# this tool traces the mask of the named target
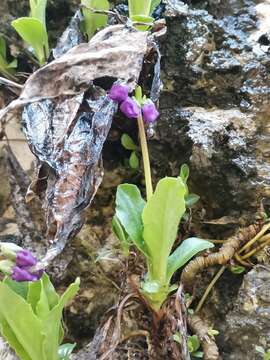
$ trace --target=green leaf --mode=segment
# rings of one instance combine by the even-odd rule
[[[198,358],[203,358],[204,354],[204,352],[200,351],[195,351],[197,352],[193,352],[192,355],[193,357]]]
[[[173,335],[173,340],[178,343],[181,344],[182,344],[182,337],[180,333],[177,333]]]
[[[151,5],[150,12],[150,14],[151,16],[157,6],[161,3],[161,0],[152,0]]]
[[[198,202],[200,198],[201,197],[195,194],[188,194],[185,198],[186,205],[189,209],[190,208]]]
[[[122,145],[125,149],[133,151],[133,150],[137,150],[138,148],[138,147],[134,142],[131,137],[127,134],[123,134],[121,137],[121,143]]]
[[[139,15],[133,15],[131,18],[132,21],[138,23],[136,22],[141,23],[149,23],[149,24],[153,23],[153,18],[149,16]],[[142,25],[140,29],[143,30],[147,30],[148,27],[143,25]]]
[[[47,296],[46,291],[44,287],[44,284],[42,280],[40,280],[40,296],[38,301],[36,305],[36,313],[39,318],[42,319],[47,317],[50,311],[50,308]]]
[[[47,273],[44,273],[41,280],[43,284],[43,287],[47,297],[49,306],[50,308],[51,309],[58,304],[60,297],[57,293],[53,285],[50,280],[49,275],[48,277]]]
[[[112,224],[112,228],[113,232],[117,238],[118,238],[125,253],[128,254],[129,248],[131,244],[131,243],[129,240],[129,238],[123,227],[118,219],[116,215],[113,217]]]
[[[262,354],[265,354],[265,351],[263,347],[258,345],[256,345],[255,348],[256,351]]]
[[[134,150],[131,154],[129,161],[129,164],[132,169],[138,169],[139,167],[139,160],[135,151]]]
[[[47,0],[30,0],[31,17],[40,20],[43,24],[46,29],[46,12]]]
[[[4,38],[0,36],[0,54],[5,60],[6,58],[6,42]]]
[[[219,335],[219,331],[211,328],[209,329],[208,330],[208,335],[214,338],[215,336]]]
[[[28,286],[28,282],[17,282],[12,280],[11,278],[7,277],[2,281],[7,285],[7,286],[17,294],[23,298],[25,299],[27,298]]]
[[[146,252],[142,235],[143,231],[142,212],[145,206],[145,202],[141,196],[141,194],[137,186],[130,184],[122,184],[117,187],[116,202],[116,215],[126,232],[130,238],[139,250],[146,254]]]
[[[184,202],[185,186],[180,178],[167,177],[160,180],[153,195],[148,201],[143,211],[142,217],[144,229],[143,236],[150,260],[149,267],[149,275],[151,280],[156,280],[162,283],[166,283],[167,271],[167,261],[177,234],[179,222],[185,211],[185,200]]]
[[[149,16],[150,14],[152,0],[130,0],[128,1],[129,11],[129,17],[131,18],[136,15]]]
[[[48,360],[43,353],[43,345],[44,337],[41,332],[41,323],[34,313],[30,304],[27,303],[21,296],[16,293],[6,284],[2,282],[0,285],[0,318],[1,332],[2,334],[17,353],[21,360]]]
[[[193,335],[188,337],[188,341],[187,341],[189,352],[193,354],[195,352],[200,348],[200,343],[199,339],[197,335]]]
[[[235,266],[230,266],[230,271],[235,274],[240,274],[244,272],[245,271],[245,267],[241,266],[237,266],[239,265]]]
[[[13,59],[12,62],[10,62],[7,66],[8,69],[13,69],[17,68],[18,63],[17,59]]]
[[[167,281],[169,281],[173,275],[179,268],[183,266],[194,256],[199,252],[214,247],[213,243],[205,240],[193,237],[194,238],[189,238],[183,241],[175,251],[170,255],[168,259],[167,270]]]
[[[69,360],[70,356],[72,352],[76,346],[76,343],[72,344],[68,343],[64,344],[63,343],[60,347],[59,345],[58,352],[59,360]]]
[[[41,280],[34,282],[29,282],[28,284],[28,288],[27,301],[31,306],[35,314],[36,314],[36,307],[38,302],[40,298],[41,286]]]
[[[12,21],[12,25],[25,42],[29,44],[34,50],[35,55],[41,64],[44,64],[49,54],[48,39],[47,32],[45,27],[43,23],[39,20],[35,18],[28,17],[23,17]]]
[[[60,298],[58,304],[51,310],[46,318],[42,319],[42,332],[45,336],[44,347],[44,352],[49,360],[58,360],[58,349],[60,340],[61,328],[61,324],[62,314],[64,307],[77,293],[79,289],[80,284],[80,280],[76,279],[75,283],[71,284],[65,292]]]
[[[190,174],[189,168],[187,164],[183,164],[181,167],[180,172],[180,176],[183,182],[186,184],[189,177],[189,173]]]
[[[89,40],[91,39],[94,34],[98,29],[103,27],[106,26],[108,20],[108,16],[104,14],[99,14],[95,13],[89,9],[83,8],[82,13],[83,11],[84,19],[84,28]],[[109,10],[109,4],[108,0],[81,0],[81,4],[86,6],[92,9],[99,10],[105,10],[105,11]]]

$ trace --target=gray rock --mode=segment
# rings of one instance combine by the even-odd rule
[[[245,359],[249,360],[262,359],[262,355],[256,350],[256,346],[260,346],[267,351],[270,347],[270,268],[258,265],[245,276],[236,301],[234,305],[234,309],[227,315],[225,325],[223,329],[224,339],[224,359],[229,360],[236,360]]]

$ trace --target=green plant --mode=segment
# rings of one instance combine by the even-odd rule
[[[189,189],[187,183],[187,182],[189,178],[190,172],[189,168],[187,164],[183,164],[181,167],[180,172],[180,176],[185,186],[186,191],[185,194],[185,203],[187,208],[191,208],[193,206],[199,201],[200,197],[197,195],[193,193],[189,193]]]
[[[157,6],[160,4],[161,0],[130,0],[128,1],[129,9],[129,15],[130,19],[134,22],[138,22],[150,24],[153,22],[152,14]],[[149,27],[146,26],[140,26],[139,29],[144,30],[145,30]]]
[[[13,75],[17,66],[17,59],[12,60],[14,61],[9,62],[7,59],[7,51],[6,42],[3,37],[0,36],[0,73],[2,73],[5,77],[10,79],[12,80],[16,80],[16,79]]]
[[[193,336],[189,336],[188,339],[187,343],[188,345],[188,349],[191,355],[196,358],[203,358],[204,353],[201,351],[199,351],[200,347],[200,341],[197,335],[191,335]]]
[[[263,358],[263,360],[270,360],[270,349],[266,350],[261,346],[256,346],[255,348],[257,352],[260,352],[258,353],[262,354]]]
[[[188,337],[187,342],[189,353],[193,356],[191,357],[199,358],[203,358],[204,353],[203,352],[199,350],[201,345],[199,339],[197,335],[193,335]],[[182,341],[182,337],[180,333],[177,333],[173,335],[173,340],[181,345]]]
[[[170,282],[174,273],[200,251],[213,247],[213,243],[197,238],[190,238],[183,241],[178,248],[171,253],[177,234],[179,224],[182,217],[185,212],[185,187],[180,177],[177,178],[167,177],[158,182],[155,192],[146,203],[142,198],[139,190],[135,185],[127,184],[122,184],[118,186],[116,198],[116,213],[113,222],[118,225],[114,227],[115,233],[121,242],[123,247],[127,250],[132,243],[144,254],[148,271],[141,285],[141,290],[151,304],[154,309],[158,310],[171,291],[175,290],[175,286],[170,286]]]
[[[108,20],[108,16],[106,13],[102,14],[102,10],[103,11],[105,12],[109,10],[109,4],[108,0],[81,0],[82,7],[83,7],[82,11],[84,18],[83,25],[83,29],[86,34],[87,34],[88,40],[90,40],[96,31],[101,28],[105,26],[106,26]]]
[[[230,271],[234,274],[241,274],[245,271],[245,267],[238,265],[231,265],[229,269],[230,269]]]
[[[11,22],[12,25],[25,42],[32,47],[35,55],[41,66],[45,63],[49,55],[49,51],[48,36],[46,26],[46,10],[47,0],[29,0],[30,4],[30,17],[25,17],[19,18]]]
[[[76,294],[79,288],[79,279],[69,286],[63,295],[59,296],[56,292],[47,274],[44,273],[41,279],[35,282],[23,282],[19,283],[7,278],[0,282],[0,330],[2,335],[17,354],[21,360],[68,360],[69,356],[75,345],[69,344],[60,345],[63,340],[64,333],[62,323],[62,314],[64,307]]]
[[[147,299],[149,303],[154,310],[158,311],[170,292],[178,288],[175,285],[171,286],[171,279],[175,272],[200,251],[213,247],[213,243],[197,238],[190,238],[185,240],[172,252],[173,246],[177,236],[179,224],[186,211],[186,197],[188,193],[186,182],[187,182],[189,171],[187,166],[182,167],[181,176],[176,178],[172,177],[166,177],[160,180],[157,185],[154,194],[153,192],[150,163],[148,149],[142,115],[143,107],[147,100],[142,94],[141,88],[137,87],[134,100],[138,108],[137,117],[146,188],[147,202],[142,197],[140,191],[135,185],[129,184],[122,184],[118,186],[116,197],[116,211],[113,221],[113,230],[120,241],[126,254],[131,245],[135,245],[138,249],[144,255],[147,266],[147,273],[141,285],[140,291]]]
[[[129,160],[129,166],[133,169],[135,170],[139,168],[139,159],[137,154],[139,149],[130,136],[126,134],[123,134],[121,137],[121,142],[123,147],[128,150],[132,152],[131,153]]]

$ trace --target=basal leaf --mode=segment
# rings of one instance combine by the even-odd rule
[[[83,11],[84,19],[84,28],[89,40],[90,40],[96,31],[100,28],[106,26],[108,20],[108,16],[104,14],[99,14],[85,8],[83,8],[82,13]],[[86,6],[92,9],[99,10],[109,10],[109,2],[106,0],[81,0],[81,4]]]
[[[188,165],[187,164],[183,164],[181,167],[180,172],[180,176],[184,183],[186,184],[189,177],[190,172],[189,169]]]
[[[131,243],[129,240],[129,238],[123,227],[118,219],[116,215],[113,217],[112,224],[112,228],[113,232],[117,238],[118,238],[125,253],[128,253],[129,248],[131,244]]]
[[[58,352],[59,360],[69,360],[70,356],[72,352],[76,346],[76,342],[75,344],[66,343],[68,344],[64,344],[60,346],[59,347]]]
[[[3,336],[11,336],[7,340],[14,344],[17,342],[19,352],[23,352],[24,355],[19,355],[22,360],[49,360],[43,356],[43,342],[44,338],[41,332],[41,323],[34,313],[30,304],[27,303],[21,296],[16,293],[5,283],[1,282],[0,285],[0,321],[3,333]],[[23,357],[26,353],[28,355],[23,358]]]
[[[135,151],[133,151],[130,156],[129,163],[130,167],[133,169],[138,169],[139,167],[139,160]]]
[[[14,291],[14,292],[20,296],[25,299],[27,298],[28,287],[28,283],[26,282],[17,282],[12,280],[11,278],[7,277],[6,277],[3,281],[6,285],[10,287],[10,289]]]
[[[38,301],[36,305],[36,313],[38,317],[38,318],[42,319],[49,315],[49,311],[50,313],[50,308],[47,296],[46,291],[44,287],[44,284],[42,280],[40,280],[40,286],[41,284],[40,291],[40,296]]]
[[[133,151],[138,149],[138,147],[134,142],[130,136],[126,134],[123,134],[121,137],[121,143],[122,145],[125,149]]]
[[[34,50],[36,56],[40,63],[40,64],[44,64],[49,54],[47,32],[45,27],[43,23],[39,20],[35,18],[27,17],[23,17],[12,21],[12,25],[25,42],[29,44]]]
[[[192,193],[192,194],[185,195],[187,196],[185,198],[186,206],[190,208],[191,207],[197,203],[199,201],[200,197],[197,195]]]
[[[150,12],[150,14],[151,16],[157,6],[161,3],[161,0],[152,0],[151,5]]]
[[[30,0],[31,17],[40,20],[43,24],[46,29],[46,12],[47,0]]]
[[[41,286],[41,280],[34,282],[29,282],[28,284],[28,288],[27,301],[31,306],[35,314],[36,314],[36,307],[38,302],[40,298]]]
[[[5,60],[6,58],[6,42],[4,38],[0,36],[0,54]]]
[[[167,269],[167,261],[177,234],[179,222],[185,211],[185,202],[184,198],[185,192],[185,187],[180,177],[178,178],[167,177],[160,180],[153,195],[147,203],[143,211],[142,217],[144,229],[143,236],[148,254],[151,262],[149,275],[151,279],[160,281],[161,283],[166,281]]]
[[[210,242],[205,240],[193,237],[194,238],[189,238],[183,241],[177,249],[170,255],[168,259],[167,272],[167,278],[169,282],[172,276],[179,268],[183,266],[194,256],[199,252],[207,249],[210,248],[214,247],[213,243]]]
[[[138,248],[141,252],[145,253],[145,248],[143,239],[142,235],[143,231],[142,213],[145,203],[137,186],[130,184],[122,184],[117,187],[116,202],[116,215],[126,232],[130,238]]]
[[[1,334],[5,339],[8,343],[11,348],[15,351],[18,356],[20,360],[32,360],[20,343],[17,339],[14,333],[11,328],[8,324],[4,317],[3,318],[0,311],[0,330]]]
[[[132,18],[132,16],[140,15],[144,16],[148,16],[150,15],[151,3],[153,1],[149,0],[130,0],[128,1],[129,11],[129,17]]]
[[[50,308],[51,309],[58,304],[60,297],[57,293],[53,285],[50,280],[49,276],[45,273],[44,273],[41,280],[43,284],[43,287],[47,297],[49,306]]]
[[[76,294],[78,292],[80,284],[80,280],[76,279],[75,283],[71,284],[65,292],[60,298],[58,303],[49,313],[47,317],[42,320],[42,332],[45,336],[44,347],[44,352],[49,360],[58,360],[58,349],[60,341],[62,312],[65,306]]]

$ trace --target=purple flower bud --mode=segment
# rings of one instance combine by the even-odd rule
[[[124,115],[129,118],[136,118],[138,117],[140,113],[140,109],[138,105],[132,98],[128,97],[120,106],[120,109]]]
[[[31,281],[37,281],[38,279],[37,275],[33,274],[32,274],[25,269],[21,268],[17,266],[16,265],[13,269],[12,275],[12,279],[18,282]]]
[[[23,251],[18,252],[16,258],[16,265],[20,267],[32,266],[36,265],[37,261],[37,260],[30,251],[26,250],[21,250]]]
[[[150,100],[148,100],[148,101],[142,108],[143,117],[145,122],[149,124],[150,123],[152,123],[156,121],[159,115],[159,113],[154,103]]]
[[[127,85],[123,84],[114,84],[111,89],[109,93],[109,96],[112,100],[120,103],[124,101],[128,98],[129,88]]]

